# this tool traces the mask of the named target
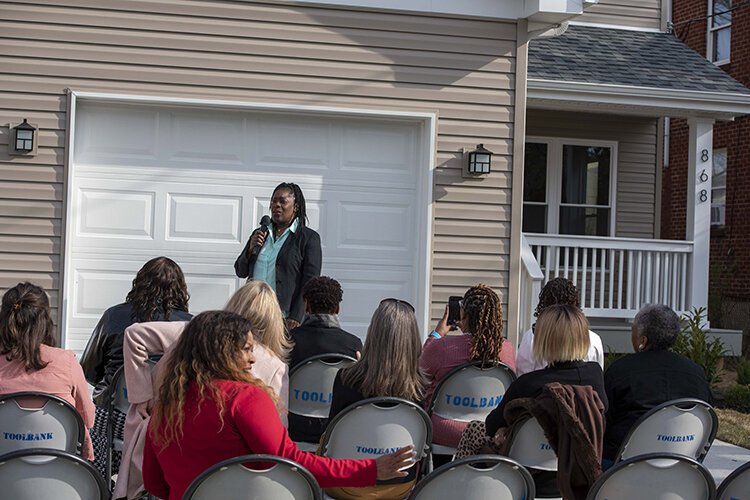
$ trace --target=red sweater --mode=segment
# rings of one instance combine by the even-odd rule
[[[143,477],[146,491],[163,499],[179,500],[196,477],[212,465],[227,459],[248,454],[268,454],[288,458],[301,464],[312,473],[323,488],[334,487],[361,487],[375,485],[377,474],[375,460],[341,460],[326,458],[300,451],[288,435],[280,420],[274,403],[262,389],[246,383],[221,380],[215,382],[223,395],[225,404],[224,423],[223,428],[219,419],[217,404],[208,395],[198,409],[197,389],[192,383],[185,402],[183,436],[179,443],[173,442],[163,449],[152,441],[151,433],[159,431],[150,424],[145,443],[143,466]]]

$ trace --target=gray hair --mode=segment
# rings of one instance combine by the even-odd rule
[[[642,307],[636,315],[633,322],[634,327],[640,335],[646,336],[651,350],[667,350],[673,346],[681,329],[679,317],[670,307],[660,304],[647,304]]]

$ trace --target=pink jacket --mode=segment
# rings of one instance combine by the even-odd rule
[[[8,361],[6,356],[0,356],[0,394],[7,394],[26,391],[34,391],[47,393],[60,397],[74,406],[81,416],[86,427],[85,438],[83,445],[82,456],[89,460],[94,460],[93,448],[88,429],[93,428],[95,415],[95,408],[84,377],[82,369],[72,351],[41,345],[40,350],[42,360],[48,363],[46,367],[40,370],[27,372],[20,361]]]

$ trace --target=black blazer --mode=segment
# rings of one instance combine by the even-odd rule
[[[312,278],[320,275],[322,262],[322,253],[319,233],[300,224],[295,232],[290,232],[277,256],[276,265],[276,292],[282,311],[287,312],[287,318],[302,322],[305,310],[302,295],[302,287]],[[249,258],[248,251],[250,244],[250,238],[234,264],[236,275],[241,278],[251,277],[252,272],[257,258],[257,253]]]

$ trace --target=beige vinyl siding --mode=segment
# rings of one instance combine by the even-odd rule
[[[533,136],[604,140],[617,142],[618,155],[617,164],[615,237],[655,238],[655,210],[657,194],[656,190],[657,140],[657,119],[625,116],[589,114],[531,109],[527,111],[527,136]]]
[[[8,157],[5,147],[0,147],[0,292],[26,278],[49,288],[56,302],[61,282],[66,130],[66,88],[81,91],[393,110],[430,112],[438,115],[433,215],[432,316],[439,316],[449,295],[462,294],[467,287],[481,281],[504,292],[507,286],[515,74],[516,24],[479,20],[253,2],[101,0],[41,0],[4,2],[0,9],[0,125],[25,118],[40,126],[39,154],[32,158]],[[480,142],[496,153],[492,174],[483,179],[463,179],[460,148],[471,148]],[[7,129],[2,129],[0,144],[7,144]]]
[[[583,15],[573,20],[577,22],[581,22],[643,28],[662,29],[663,0],[599,0],[598,4],[592,6],[586,9]]]

